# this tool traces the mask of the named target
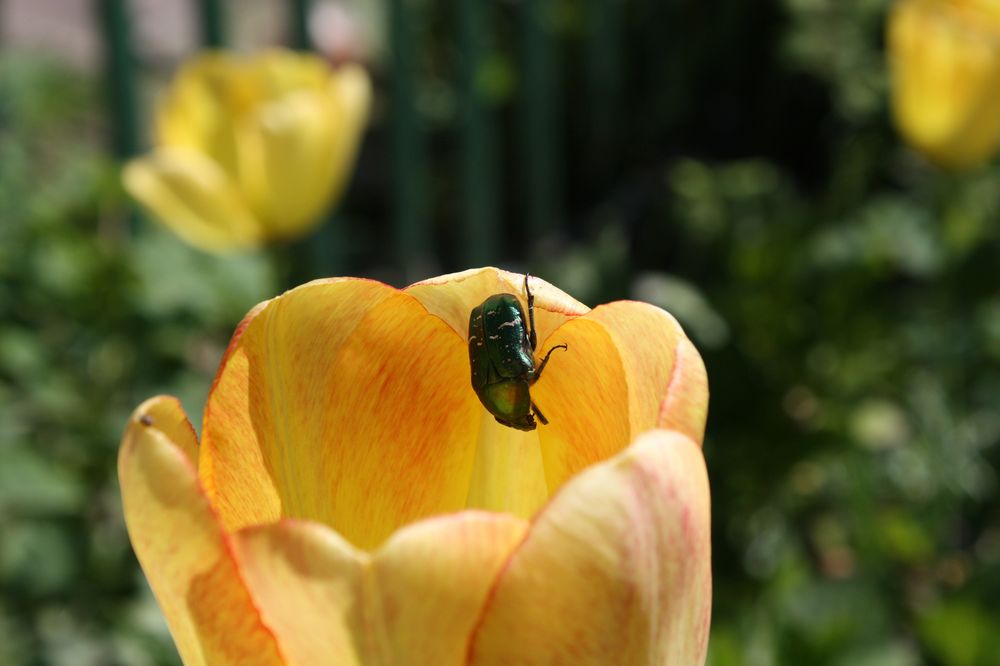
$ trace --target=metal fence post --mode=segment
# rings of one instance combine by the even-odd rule
[[[310,7],[310,0],[291,0],[291,10],[289,19],[290,27],[290,39],[292,47],[298,50],[308,51],[313,49],[313,45],[309,32],[308,20]]]
[[[562,228],[561,130],[558,108],[560,96],[557,60],[557,49],[551,28],[551,16],[553,5],[552,0],[526,0],[522,5],[522,81],[520,93],[520,117],[524,186],[527,199],[528,230],[536,239]]]
[[[461,92],[462,155],[460,164],[463,188],[464,234],[462,254],[465,266],[477,266],[491,264],[496,260],[500,243],[498,221],[500,216],[498,190],[497,145],[495,122],[484,95],[480,78],[483,65],[488,55],[488,33],[484,12],[490,5],[479,0],[460,0],[458,4],[460,40],[462,57]]]
[[[131,44],[130,19],[125,0],[98,0],[97,12],[106,50],[105,59],[105,74],[108,98],[112,121],[111,131],[114,151],[121,158],[129,158],[139,151],[139,137],[136,104],[135,79],[135,59]]]
[[[201,37],[204,46],[210,48],[220,48],[224,46],[225,40],[225,22],[224,11],[220,0],[200,0]]]
[[[429,183],[424,134],[416,103],[416,86],[418,54],[415,32],[416,13],[408,0],[389,0],[388,16],[390,33],[392,100],[391,104],[393,155],[392,181],[394,254],[407,282],[420,277],[430,261],[430,236],[427,221],[427,199]]]

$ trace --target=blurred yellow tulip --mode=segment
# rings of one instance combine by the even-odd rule
[[[1000,147],[1000,2],[996,0],[900,0],[891,10],[888,25],[888,40],[895,121],[902,134],[910,144],[934,162],[945,168],[960,169],[972,167],[989,160]]]
[[[471,387],[466,342],[469,311],[493,292],[521,293],[521,276],[487,268],[437,278],[400,290],[366,279],[329,279],[306,284],[256,307],[238,327],[221,364],[206,406],[200,443],[176,399],[158,396],[141,405],[130,420],[120,449],[119,475],[129,536],[186,664],[415,665],[503,664],[699,665],[706,659],[711,600],[709,487],[701,447],[709,393],[702,359],[670,314],[641,302],[617,302],[590,309],[548,284],[534,278],[539,353],[559,342],[570,345],[531,390],[551,422],[527,433],[500,425],[484,410]]]
[[[359,66],[347,65],[333,70],[318,56],[273,49],[246,59],[215,51],[199,55],[181,68],[156,114],[154,151],[127,163],[123,175],[126,188],[137,201],[188,243],[213,252],[252,247],[268,242],[299,237],[314,227],[348,180],[368,114],[371,92],[368,75]]]

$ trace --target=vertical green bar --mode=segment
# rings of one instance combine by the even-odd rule
[[[499,199],[498,195],[497,142],[495,123],[481,80],[482,69],[488,55],[488,22],[482,11],[490,6],[480,0],[459,0],[459,23],[462,57],[462,88],[461,92],[462,130],[462,156],[461,165],[465,215],[464,224],[463,262],[467,267],[487,265],[495,262],[501,240],[498,236]]]
[[[589,103],[589,123],[588,159],[593,174],[599,178],[605,177],[608,171],[608,163],[618,157],[615,150],[614,135],[615,124],[620,112],[620,104],[622,92],[622,0],[587,0],[587,7],[589,28],[586,49],[587,95]]]
[[[293,247],[292,252],[297,256],[303,276],[303,280],[323,276],[343,275],[349,273],[350,237],[345,225],[345,217],[339,211],[346,202],[341,200],[335,204],[335,208],[324,212],[325,219],[314,233],[300,240]],[[290,0],[289,31],[289,44],[298,51],[313,51],[314,47],[309,30],[310,0]]]
[[[552,0],[528,0],[522,3],[522,47],[523,51],[520,119],[524,182],[527,198],[529,231],[534,239],[560,229],[562,225],[560,160],[562,128],[558,126],[558,113],[559,85],[557,67],[557,47],[550,28],[553,8]]]
[[[130,20],[125,0],[99,0],[98,11],[106,48],[106,82],[111,115],[114,150],[119,157],[126,158],[136,154],[139,148],[138,125],[136,109],[135,73],[135,60],[130,38]]]
[[[389,0],[389,22],[391,53],[393,166],[392,190],[395,207],[393,214],[394,253],[407,281],[424,276],[418,275],[430,258],[429,230],[427,223],[427,165],[423,133],[416,106],[417,52],[415,29],[416,14],[409,0]]]
[[[223,48],[225,41],[224,13],[221,0],[200,0],[201,34],[203,45],[208,48]]]
[[[310,0],[291,0],[290,33],[292,47],[298,50],[307,51],[312,50],[313,47],[308,28],[308,21],[310,5]]]

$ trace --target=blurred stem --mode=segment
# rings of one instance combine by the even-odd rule
[[[261,251],[267,253],[278,294],[306,281],[300,273],[303,264],[299,259],[301,255],[301,242],[297,243],[276,243]]]

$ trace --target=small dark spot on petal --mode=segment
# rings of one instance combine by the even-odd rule
[[[141,424],[147,427],[153,425],[153,421],[152,417],[147,414],[144,414],[140,416],[139,420]]]

